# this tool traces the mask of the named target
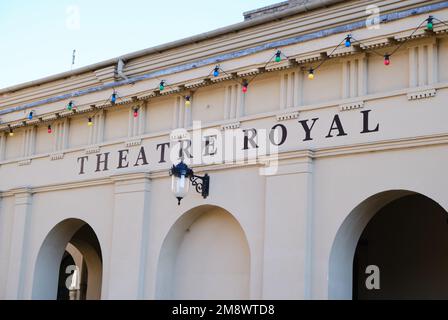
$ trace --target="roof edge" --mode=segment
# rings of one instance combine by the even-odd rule
[[[344,2],[344,0],[318,0],[314,2],[294,7],[272,14],[254,18],[246,21],[241,22],[200,34],[149,48],[137,51],[83,67],[49,76],[35,80],[0,89],[0,94],[16,91],[73,76],[98,69],[117,64],[120,59],[124,61],[155,53],[172,49],[200,41],[208,40],[226,34],[236,31],[260,25],[271,21],[301,13],[325,7],[339,3]]]

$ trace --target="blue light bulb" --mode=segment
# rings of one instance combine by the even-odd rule
[[[215,67],[214,72],[213,73],[214,77],[218,77],[219,75],[219,67]]]
[[[31,120],[32,120],[33,116],[33,112],[30,112],[28,116],[28,119]]]
[[[345,43],[345,47],[350,47],[351,45],[351,37],[349,36],[347,36]]]
[[[111,103],[115,103],[116,101],[116,93],[113,93],[111,97]]]

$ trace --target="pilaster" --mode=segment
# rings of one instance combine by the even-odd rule
[[[312,219],[312,160],[309,156],[295,160],[280,161],[276,174],[266,177],[265,214],[264,266],[263,275],[263,299],[310,299],[311,277],[311,241]]]
[[[30,218],[32,202],[32,190],[28,188],[22,188],[18,189],[12,190],[15,200],[14,213],[11,237],[10,257],[9,260],[6,296],[6,298],[14,300],[23,298],[23,292],[27,250],[26,246],[28,237],[28,227]]]
[[[116,175],[112,177],[115,185],[114,200],[113,223],[109,277],[108,293],[103,295],[109,299],[140,299],[143,295],[143,291],[145,264],[146,250],[145,245],[147,240],[150,181],[147,173],[135,173],[133,174],[126,174]]]

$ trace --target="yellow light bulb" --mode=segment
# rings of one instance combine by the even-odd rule
[[[10,137],[14,136],[14,132],[10,132],[9,135]]]
[[[191,103],[188,99],[186,102],[185,100],[185,106],[189,107],[190,105],[191,107]]]
[[[313,73],[309,73],[308,75],[308,79],[313,80],[314,78],[314,74]]]

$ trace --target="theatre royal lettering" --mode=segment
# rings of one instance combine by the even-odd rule
[[[195,153],[200,157],[216,157],[214,162],[218,163],[235,161],[238,155],[224,156],[226,146],[230,145],[232,150],[246,151],[246,158],[271,155],[282,151],[281,147],[291,139],[298,150],[308,148],[307,143],[317,139],[337,139],[350,135],[365,135],[377,133],[380,129],[380,123],[374,117],[372,110],[363,110],[359,112],[357,123],[345,123],[339,114],[335,114],[330,121],[324,121],[317,117],[302,119],[292,122],[278,123],[267,129],[251,128],[243,128],[231,130],[230,134],[222,133],[219,140],[218,136],[220,131],[215,129],[215,134],[207,134],[207,129],[199,134],[199,140],[188,138],[181,139],[172,137],[170,141],[155,144],[153,148],[157,155],[157,159],[150,159],[148,153],[149,145],[140,146],[137,153],[132,157],[130,148],[120,149],[115,152],[106,152],[93,155],[85,155],[77,158],[78,174],[82,175],[91,172],[97,172],[143,166],[149,166],[151,162],[168,163],[184,158],[194,159]],[[294,125],[300,130],[294,136],[289,133]],[[319,126],[326,134],[318,136],[315,132]],[[198,151],[194,144],[195,140],[200,146]],[[225,139],[231,139],[231,143],[224,143]],[[199,153],[192,152],[195,148]],[[252,151],[256,151],[248,155]]]

